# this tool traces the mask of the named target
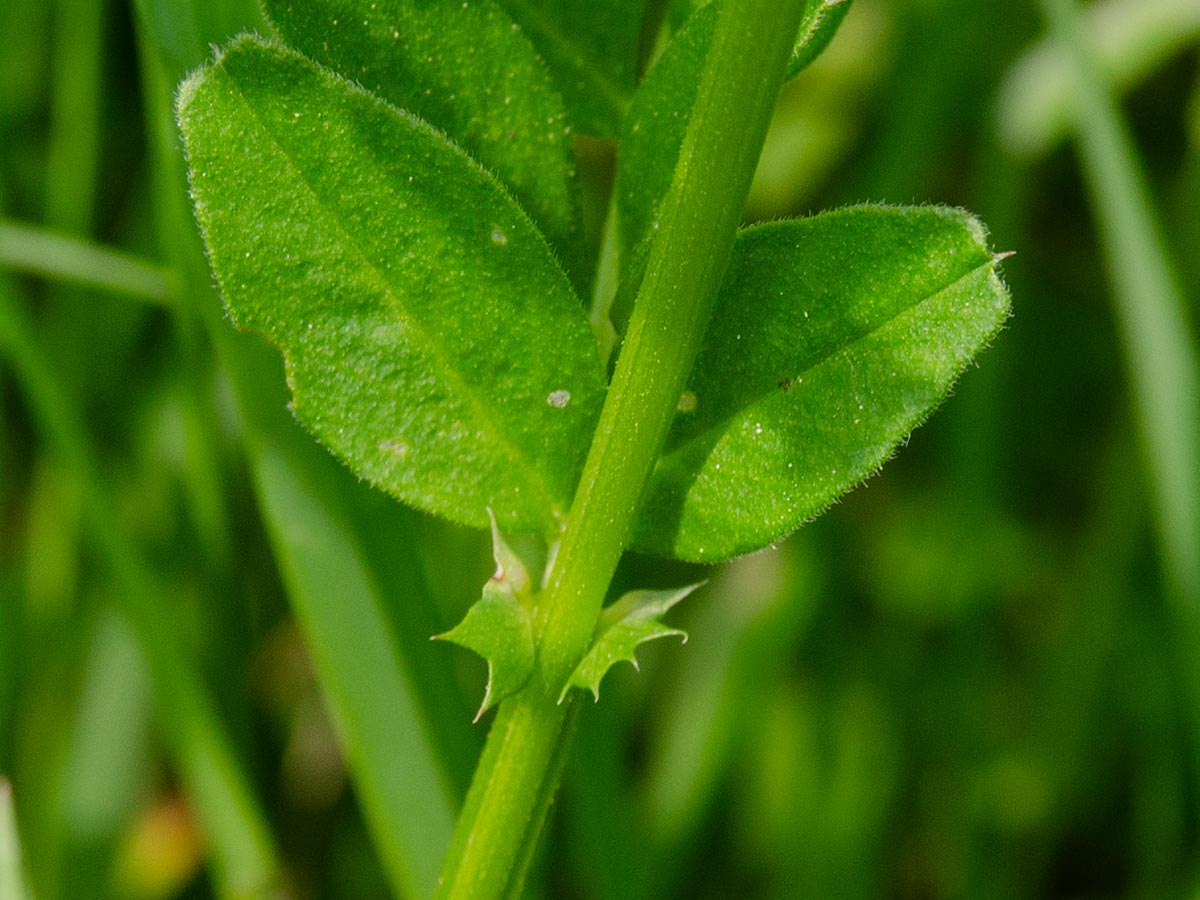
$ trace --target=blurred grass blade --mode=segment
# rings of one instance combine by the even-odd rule
[[[169,303],[171,293],[167,272],[159,266],[133,255],[51,230],[9,220],[0,220],[0,267],[105,290],[157,305]]]
[[[80,695],[68,758],[62,812],[70,836],[80,844],[100,845],[109,836],[114,835],[133,817],[153,778],[153,757],[150,750],[153,727],[153,688],[134,634],[114,610],[105,608],[91,629],[80,679]]]
[[[416,898],[432,893],[442,855],[449,843],[456,811],[452,790],[436,759],[436,748],[417,705],[417,692],[407,673],[397,664],[395,642],[371,576],[347,526],[320,497],[321,492],[280,446],[262,445],[254,455],[256,478],[272,539],[292,603],[314,655],[321,684],[338,728],[364,810],[393,887],[403,896]]]
[[[1192,0],[1103,0],[1088,6],[1081,26],[1095,66],[1118,94],[1146,76],[1171,56],[1200,39],[1200,4]],[[1008,151],[1027,158],[1043,154],[1072,130],[1074,61],[1061,45],[1045,41],[1032,48],[1012,66],[1000,90],[997,115],[1000,136]]]
[[[246,429],[247,453],[265,520],[292,604],[316,663],[318,678],[348,756],[350,774],[392,889],[399,898],[431,894],[456,812],[455,785],[468,779],[476,748],[464,705],[455,705],[450,660],[426,639],[443,625],[427,621],[429,606],[409,567],[397,561],[409,554],[403,531],[393,519],[367,516],[366,489],[298,427],[290,415],[277,353],[252,335],[239,335],[223,316],[220,300],[210,289],[211,280],[187,199],[184,165],[174,126],[173,107],[158,52],[144,39],[142,59],[157,169],[163,246],[180,278],[179,314],[203,319],[227,373]],[[401,627],[422,635],[407,646],[394,632]],[[387,603],[383,590],[394,594],[403,583],[406,602]],[[388,547],[376,546],[385,534]]]
[[[158,719],[206,831],[223,896],[234,898],[258,897],[278,882],[278,865],[266,822],[226,736],[221,730],[212,702],[179,638],[164,602],[171,593],[157,578],[118,519],[118,508],[97,468],[77,417],[7,285],[0,281],[0,352],[11,366],[42,435],[82,486],[88,532],[106,561],[117,586],[115,594],[122,612],[137,636],[155,687]]]
[[[108,0],[60,0],[54,5],[53,66],[50,133],[46,152],[45,221],[50,225],[73,232],[90,233],[98,201],[98,184],[104,83],[103,60]]]
[[[727,776],[732,754],[764,706],[761,685],[777,683],[789,650],[797,646],[815,608],[816,586],[811,583],[811,551],[803,542],[793,539],[782,553],[758,554],[728,568],[711,589],[708,604],[698,604],[688,627],[697,652],[681,655],[660,689],[669,700],[649,725],[645,788],[646,818],[658,841],[672,854],[682,851],[704,822],[711,802]]]
[[[0,900],[31,900],[31,896],[25,887],[22,865],[20,844],[16,822],[12,788],[7,780],[0,779]]]
[[[1075,95],[1077,138],[1082,167],[1112,279],[1116,310],[1149,472],[1167,582],[1173,595],[1200,605],[1200,365],[1182,297],[1174,278],[1136,152],[1087,42],[1081,19],[1072,0],[1042,0],[1054,40],[1071,61]]]

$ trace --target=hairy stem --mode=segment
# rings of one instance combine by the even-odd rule
[[[710,316],[805,4],[803,0],[725,0],[670,190],[661,208],[645,274],[611,386],[540,609],[540,660],[529,687],[503,705],[491,732],[447,859],[437,897],[459,900],[517,896],[557,781],[569,738],[572,700],[560,705],[556,701],[572,669],[587,650],[612,575],[628,541],[639,497],[658,457]]]

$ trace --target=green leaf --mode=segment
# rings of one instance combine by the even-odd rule
[[[303,4],[282,0],[264,0],[265,9],[287,44],[441,129],[507,185],[573,270],[582,268],[583,249],[571,146],[564,103],[538,53],[505,12],[494,4],[465,4],[455,0],[419,3],[358,0],[309,0]]]
[[[538,231],[497,182],[439,132],[288,50],[246,37],[182,85],[178,108],[191,168],[193,198],[217,278],[237,325],[262,332],[284,351],[297,417],[359,475],[415,506],[470,525],[486,526],[489,506],[506,530],[550,529],[570,498],[605,389],[596,347],[579,302]]]
[[[623,127],[618,163],[617,190],[623,270],[627,275],[638,267],[623,264],[638,258],[632,249],[645,240],[653,229],[656,209],[669,189],[704,64],[714,35],[720,3],[713,0],[692,13],[642,82],[635,95]],[[789,78],[802,70],[827,46],[850,7],[850,0],[809,0],[788,69]]]
[[[681,630],[665,625],[660,620],[672,607],[703,584],[699,583],[673,590],[641,590],[629,592],[603,611],[591,647],[570,676],[559,697],[560,704],[572,687],[577,687],[591,691],[598,702],[600,682],[614,664],[620,661],[629,661],[637,670],[636,649],[641,643],[677,634],[685,644],[688,636]]]
[[[348,771],[378,858],[396,897],[431,895],[477,747],[461,713],[465,708],[443,654],[422,638],[441,626],[425,587],[410,530],[403,528],[406,511],[380,493],[371,491],[301,430],[287,410],[287,395],[277,354],[256,337],[237,334],[220,315],[191,212],[184,204],[186,180],[168,93],[153,52],[143,58],[158,152],[156,196],[164,203],[162,249],[179,280],[178,306],[202,317],[232,389],[244,427],[245,451],[255,484],[259,506],[291,605],[310,651],[327,708],[337,728]]]
[[[524,30],[548,64],[565,99],[575,127],[583,132],[604,137],[616,137],[636,85],[638,57],[646,0],[498,0]]]
[[[492,706],[521,689],[528,680],[535,664],[536,648],[533,632],[531,583],[524,565],[502,536],[493,518],[492,522],[493,552],[498,569],[484,586],[481,599],[470,608],[462,621],[451,631],[435,636],[471,650],[486,660],[488,668],[488,680],[483,700],[474,718],[476,722]]]
[[[787,69],[788,77],[794,77],[806,68],[822,54],[832,40],[849,11],[852,0],[812,0],[801,26]]]
[[[644,551],[688,560],[711,562],[759,549],[785,536],[876,470],[943,398],[958,375],[996,333],[1008,314],[1009,303],[981,224],[964,212],[949,209],[861,206],[806,219],[754,227],[739,234],[711,324],[663,454],[652,477],[635,530],[634,546]]]
[[[488,509],[493,545],[493,559],[497,565],[491,581],[508,583],[516,595],[531,603],[532,583],[524,562],[503,537],[493,513]]]

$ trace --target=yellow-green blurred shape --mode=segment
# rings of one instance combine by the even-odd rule
[[[80,685],[81,695],[66,768],[63,810],[71,837],[80,842],[98,844],[116,833],[134,812],[149,779],[150,766],[148,740],[151,723],[151,686],[137,643],[125,622],[111,609],[106,609],[97,621],[90,639]]]
[[[1085,18],[1087,40],[1107,83],[1118,93],[1139,81],[1176,53],[1200,39],[1200,4],[1193,0],[1103,0],[1087,7]],[[1028,158],[1040,156],[1069,134],[1074,118],[1073,64],[1067,54],[1048,40],[1041,40],[1010,68],[999,93],[997,115],[999,136],[1006,149],[1015,156]]]
[[[32,900],[26,889],[22,872],[21,852],[16,822],[12,788],[7,780],[0,778],[0,900]]]
[[[83,498],[77,481],[60,465],[45,456],[36,461],[28,486],[25,540],[24,583],[26,601],[32,620],[43,626],[59,624],[72,613],[79,592],[80,536]]]
[[[177,894],[198,872],[204,856],[201,836],[191,813],[183,799],[177,796],[167,796],[141,811],[131,824],[121,843],[115,864],[115,880],[121,893],[139,900],[164,900]]]
[[[973,778],[970,798],[976,812],[986,821],[1008,834],[1018,836],[1045,828],[1055,812],[1055,790],[1050,775],[1042,761],[1030,755],[1012,752],[1005,754],[982,765]]]

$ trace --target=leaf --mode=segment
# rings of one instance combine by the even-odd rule
[[[498,569],[484,586],[481,599],[470,608],[462,621],[451,631],[434,637],[440,640],[447,640],[472,651],[487,660],[488,680],[483,700],[474,718],[476,723],[490,707],[520,690],[530,678],[536,659],[536,647],[533,634],[531,584],[526,569],[518,556],[506,543],[493,518],[492,523],[493,553]]]
[[[440,628],[424,586],[411,536],[403,531],[405,510],[357,480],[301,430],[286,408],[287,396],[277,353],[256,338],[234,332],[218,313],[191,211],[173,198],[186,198],[184,164],[178,148],[170,100],[151,52],[144,60],[153,120],[160,123],[158,198],[164,203],[163,251],[180,280],[179,304],[202,316],[232,390],[244,428],[244,443],[262,517],[294,613],[305,638],[370,837],[395,897],[431,895],[478,747],[460,712],[465,709],[444,655],[418,637]]]
[[[509,584],[515,594],[525,600],[530,600],[532,593],[532,583],[525,565],[521,558],[510,546],[501,534],[498,524],[492,512],[488,509],[493,545],[493,558],[497,566],[491,580]]]
[[[565,99],[575,127],[583,132],[603,137],[616,137],[635,88],[645,0],[498,0],[525,32],[548,64]]]
[[[645,78],[635,94],[622,130],[616,188],[618,201],[623,270],[627,274],[637,268],[623,263],[638,258],[633,249],[650,235],[657,208],[668,191],[686,131],[690,111],[695,102],[701,74],[716,27],[720,3],[712,0],[692,13]],[[827,46],[850,7],[850,0],[809,0],[788,69],[789,78],[802,70]]]
[[[677,634],[686,643],[687,633],[661,623],[660,618],[677,603],[703,584],[699,583],[673,590],[641,590],[629,592],[603,611],[591,647],[570,676],[559,697],[560,704],[572,687],[577,687],[592,691],[595,700],[599,701],[599,686],[606,673],[619,661],[627,661],[638,668],[635,652],[641,643]]]
[[[289,45],[356,82],[396,106],[415,114],[442,130],[506,184],[573,270],[582,269],[583,250],[573,158],[564,103],[538,53],[505,12],[494,4],[466,4],[453,0],[420,3],[359,0],[309,0],[303,4],[284,0],[264,0],[265,11]]]
[[[483,587],[482,598],[471,607],[462,621],[453,630],[434,637],[449,641],[476,653],[487,661],[488,679],[483,700],[473,720],[477,722],[490,707],[520,690],[529,679],[535,660],[535,648],[530,614],[509,585],[502,581],[490,581]]]
[[[981,224],[963,212],[949,209],[861,206],[806,219],[754,227],[739,234],[711,324],[663,454],[650,481],[635,530],[634,547],[646,552],[708,563],[759,549],[785,536],[879,468],[905,436],[939,404],[960,372],[998,330],[1009,312],[1008,294],[997,277]]]
[[[359,475],[416,507],[482,528],[489,506],[509,531],[549,529],[570,498],[602,400],[603,378],[593,338],[577,298],[537,230],[494,179],[434,129],[289,51],[246,37],[182,85],[178,107],[191,167],[193,199],[217,277],[237,325],[261,332],[283,349],[297,417]]]
[[[849,11],[852,0],[811,0],[808,12],[802,22],[795,46],[788,64],[787,78],[795,77],[821,55],[832,40]]]

